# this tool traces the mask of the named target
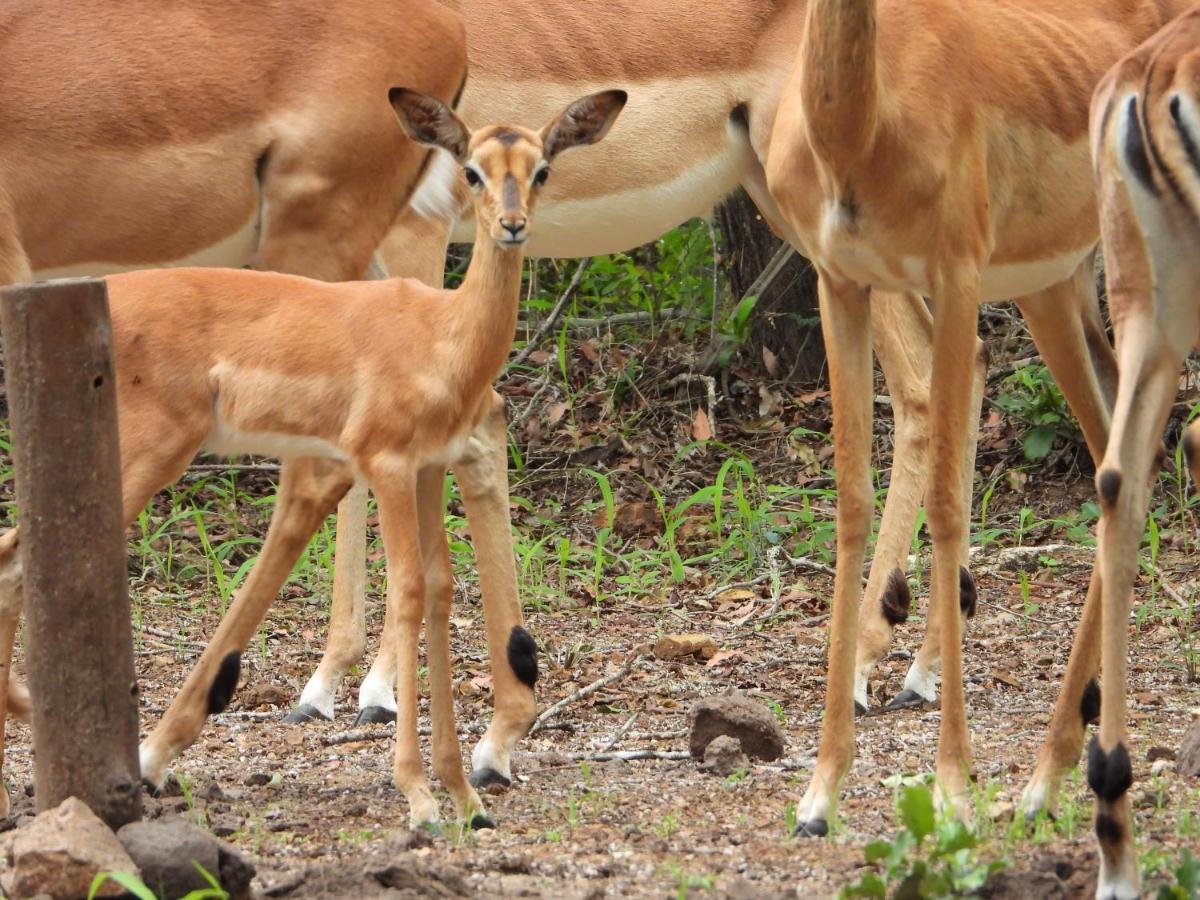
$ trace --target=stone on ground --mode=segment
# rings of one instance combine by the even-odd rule
[[[48,897],[54,900],[73,900],[87,896],[92,881],[98,872],[121,871],[140,876],[140,870],[105,823],[77,798],[71,797],[56,807],[38,814],[32,822],[13,831],[5,840],[7,870],[0,880],[8,897],[17,900],[21,898]],[[110,879],[98,890],[97,897],[123,896],[125,889]]]
[[[197,826],[178,818],[163,818],[152,821],[133,822],[122,827],[116,835],[130,856],[141,869],[143,882],[159,897],[182,897],[191,891],[209,887],[209,882],[196,866],[200,866],[215,879],[220,879],[218,840]]]
[[[657,641],[653,649],[654,655],[660,659],[669,660],[689,656],[697,656],[703,659],[710,659],[717,653],[717,647],[713,639],[707,635],[699,633],[665,635]]]
[[[689,751],[694,758],[701,759],[710,742],[718,736],[727,735],[738,739],[744,752],[749,758],[770,761],[780,758],[784,754],[785,738],[782,729],[770,710],[738,692],[705,698],[695,704],[690,712],[691,724]]]
[[[727,777],[739,770],[747,769],[750,764],[749,759],[743,751],[739,739],[728,735],[720,735],[712,740],[704,750],[704,760],[700,768],[720,777]]]

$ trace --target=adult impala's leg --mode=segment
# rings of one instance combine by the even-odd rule
[[[225,709],[237,685],[241,655],[316,529],[354,482],[349,466],[325,459],[298,459],[285,462],[281,470],[278,494],[266,541],[255,565],[188,679],[156,728],[140,748],[142,777],[155,788],[164,782],[166,765],[196,739],[207,716]]]
[[[503,398],[494,393],[490,412],[474,431],[464,455],[454,466],[471,529],[484,612],[494,690],[495,717],[473,753],[471,783],[478,787],[496,783],[511,784],[511,753],[517,741],[526,734],[536,715],[534,692],[538,671],[536,642],[524,627],[513,550],[507,474],[507,430]]]
[[[422,550],[418,522],[417,471],[401,459],[386,457],[371,461],[367,473],[379,505],[381,526],[388,563],[388,617],[393,625],[395,640],[397,716],[393,781],[410,805],[410,825],[416,827],[439,820],[438,806],[431,793],[424,774],[418,739],[418,693],[419,639],[425,596]]]
[[[850,282],[836,280],[823,271],[819,273],[818,295],[830,377],[838,502],[837,517],[837,570],[830,626],[825,708],[816,767],[809,785],[797,809],[797,834],[822,836],[828,833],[828,820],[836,808],[840,784],[852,762],[854,750],[854,663],[861,576],[873,508],[870,457],[872,436],[873,374],[871,346],[870,292]],[[896,298],[877,296],[874,302],[886,302]]]
[[[936,768],[940,802],[957,815],[966,816],[970,751],[965,712],[962,667],[960,598],[962,594],[964,535],[969,525],[963,493],[967,430],[971,424],[973,393],[971,374],[977,365],[978,280],[973,271],[954,273],[959,281],[948,279],[934,302],[934,337],[931,409],[936,411],[931,424],[930,480],[927,492],[928,525],[933,545],[933,571],[931,581],[931,610],[938,618],[943,676],[941,718]]]
[[[15,683],[12,679],[11,669],[15,636],[23,604],[22,576],[19,555],[20,529],[14,528],[0,537],[0,776],[3,772],[7,717],[9,710],[9,692]],[[10,807],[6,783],[0,793],[0,816],[6,816]]]
[[[417,496],[420,536],[425,584],[426,649],[430,683],[430,715],[432,726],[432,764],[434,772],[446,787],[454,800],[458,818],[475,828],[492,827],[478,795],[468,782],[456,729],[450,653],[449,619],[453,595],[452,568],[444,531],[443,504],[444,467],[434,466],[421,470],[417,482]]]
[[[1116,358],[1106,335],[1100,313],[1090,258],[1072,278],[1050,289],[1017,301],[1043,358],[1081,424],[1093,459],[1099,461],[1105,452],[1116,388]],[[1101,570],[1095,565],[1050,725],[1033,776],[1024,790],[1021,806],[1025,815],[1031,818],[1044,808],[1053,813],[1062,777],[1078,762],[1088,724],[1098,718],[1100,697],[1099,685],[1101,609]]]

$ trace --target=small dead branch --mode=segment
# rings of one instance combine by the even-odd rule
[[[715,408],[717,400],[716,395],[716,382],[714,377],[687,371],[676,376],[667,383],[666,387],[672,387],[682,383],[696,382],[705,385],[707,397],[707,413],[710,426],[714,434],[716,433],[716,425]]]
[[[199,472],[223,472],[227,471],[246,472],[278,473],[281,467],[279,463],[240,463],[229,462],[225,463],[194,463],[188,467],[188,471]]]
[[[660,751],[659,750],[640,750],[601,752],[578,752],[562,753],[554,752],[547,754],[529,754],[534,759],[539,757],[566,758],[573,761],[583,761],[602,762],[616,760],[624,760],[628,761],[641,760],[677,761],[691,759],[690,751]]]
[[[544,710],[535,720],[528,734],[532,735],[541,730],[546,722],[576,702],[629,675],[635,663],[643,658],[641,653],[629,659],[621,669],[594,681]]]
[[[605,742],[600,748],[598,752],[606,752],[611,750],[624,736],[629,730],[639,716],[641,712],[634,712]]]
[[[514,368],[524,363],[544,338],[555,325],[567,303],[574,294],[580,283],[583,273],[590,264],[591,257],[580,260],[571,280],[566,288],[547,317],[518,353],[509,361],[509,369]]]
[[[141,630],[146,634],[165,639],[171,642],[171,650],[181,649],[196,650],[202,651],[206,649],[205,644],[180,638],[177,634],[147,625],[143,625]]]
[[[772,258],[738,301],[750,297],[760,297],[775,281],[784,270],[796,251],[786,240],[779,247]],[[710,372],[715,368],[724,350],[726,350],[730,342],[726,336],[718,335],[711,342],[709,348],[703,353],[696,368],[702,372]],[[714,307],[716,307],[716,297],[714,297]]]
[[[667,308],[656,312],[650,311],[639,311],[619,313],[604,317],[566,317],[561,320],[563,326],[572,331],[584,331],[598,329],[602,331],[614,327],[639,324],[652,321],[665,321],[692,317],[686,309]]]

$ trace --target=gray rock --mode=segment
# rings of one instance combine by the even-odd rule
[[[738,739],[747,757],[769,761],[777,759],[784,755],[785,735],[771,711],[738,692],[724,695],[706,698],[696,703],[690,712],[691,726],[689,749],[694,758],[701,759],[710,742],[718,736],[727,735]]]
[[[30,823],[12,832],[3,840],[8,867],[2,878],[4,892],[13,900],[36,897],[48,897],[54,900],[71,900],[87,896],[92,879],[101,871],[121,871],[140,876],[141,872],[111,830],[81,801],[72,796],[53,809],[40,813]],[[97,897],[123,896],[125,889],[110,879],[98,890]]]
[[[750,764],[748,757],[743,751],[739,739],[728,735],[720,735],[712,740],[704,750],[704,760],[700,768],[720,777],[727,777],[739,769],[743,770],[748,768]]]
[[[1176,772],[1183,775],[1193,777],[1200,777],[1200,719],[1192,722],[1191,726],[1186,734],[1176,757]]]
[[[251,882],[257,873],[256,867],[232,845],[223,841],[217,841],[219,853],[219,879],[222,886],[230,895],[231,900],[252,900]]]
[[[197,864],[214,878],[219,879],[219,850],[217,840],[198,826],[177,818],[162,818],[157,820],[135,822],[125,825],[118,831],[117,836],[128,853],[141,869],[143,881],[159,898],[181,898],[191,891],[208,887],[209,883],[198,869]]]

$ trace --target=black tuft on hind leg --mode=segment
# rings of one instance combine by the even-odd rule
[[[1080,708],[1080,715],[1084,727],[1099,721],[1101,702],[1101,691],[1096,678],[1092,678],[1086,685],[1081,697]]]
[[[1093,737],[1089,745],[1087,779],[1090,787],[1099,800],[1110,804],[1114,803],[1124,795],[1132,785],[1133,779],[1131,762],[1126,746],[1120,741],[1112,750],[1106,753],[1101,747],[1097,737]]]
[[[960,566],[959,574],[960,590],[959,604],[961,613],[964,618],[972,618],[976,613],[978,601],[978,595],[975,582],[969,571],[964,567]]]
[[[894,568],[890,574],[881,598],[881,605],[883,616],[890,626],[894,627],[906,621],[910,612],[912,598],[909,586],[903,572],[898,568]]]
[[[514,673],[519,680],[531,689],[535,686],[538,675],[537,646],[535,641],[528,631],[518,624],[512,628],[507,645],[507,656],[509,664]]]
[[[222,660],[208,692],[208,715],[218,714],[226,709],[236,689],[240,673],[240,652],[235,650],[228,653]]]

